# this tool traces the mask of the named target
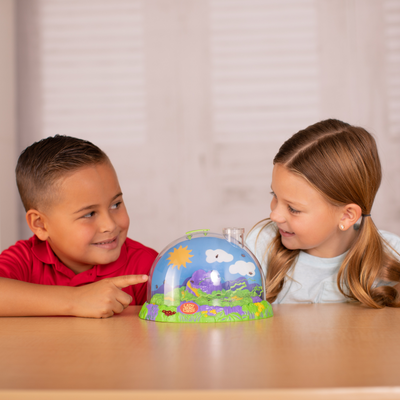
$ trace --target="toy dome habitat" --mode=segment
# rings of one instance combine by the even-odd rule
[[[225,228],[222,235],[202,230],[187,232],[185,236],[173,242],[160,253],[154,262],[150,271],[147,292],[147,301],[143,306],[138,316],[142,319],[159,322],[201,323],[256,320],[273,316],[272,307],[265,299],[265,280],[259,263],[251,252],[244,244],[244,229],[232,228]]]

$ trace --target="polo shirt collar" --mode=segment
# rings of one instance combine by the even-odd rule
[[[55,255],[47,241],[42,241],[34,235],[32,250],[33,253],[42,263],[54,265],[56,269],[69,268],[64,265]],[[127,247],[125,242],[122,246],[121,251],[119,258],[115,261],[111,263],[103,265],[95,265],[91,270],[95,271],[97,276],[110,276],[119,269],[126,264],[127,258]]]
[[[35,256],[42,262],[46,264],[49,264],[56,265],[60,262],[55,255],[47,241],[41,241],[35,234],[32,247],[32,251]]]

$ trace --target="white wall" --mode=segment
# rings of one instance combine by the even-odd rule
[[[399,34],[400,2],[393,0],[121,0],[17,0],[19,103],[18,107],[19,151],[37,139],[59,133],[86,138],[96,143],[108,153],[118,172],[131,220],[130,236],[159,250],[189,230],[203,228],[218,232],[224,227],[235,225],[248,229],[259,220],[269,215],[269,192],[272,158],[284,140],[295,132],[320,119],[333,117],[366,127],[377,137],[384,169],[384,181],[373,211],[373,218],[379,227],[400,234],[399,146],[400,126],[396,118],[400,96]],[[21,232],[27,233],[21,216]]]
[[[15,52],[14,29],[14,4],[13,0],[1,0],[0,3],[0,251],[15,243],[18,237],[17,210],[18,201],[14,174],[16,151],[15,94]]]

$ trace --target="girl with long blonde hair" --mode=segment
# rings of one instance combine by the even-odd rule
[[[251,230],[247,238],[247,245],[259,259],[265,273],[267,301],[279,303],[315,303],[355,301],[372,308],[400,307],[400,238],[393,234],[377,230],[371,214],[372,205],[381,181],[381,167],[375,140],[365,129],[336,120],[330,119],[315,124],[295,134],[282,145],[274,159],[272,179],[272,197],[270,218],[260,222]]]

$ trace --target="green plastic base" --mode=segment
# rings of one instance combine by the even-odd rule
[[[243,321],[255,320],[268,318],[273,316],[272,308],[269,302],[263,300],[259,302],[235,306],[224,306],[198,305],[195,300],[188,302],[183,302],[178,306],[159,305],[145,302],[138,316],[142,319],[159,322],[192,323],[211,323],[220,322]]]

